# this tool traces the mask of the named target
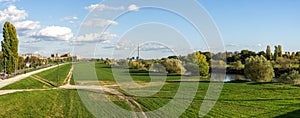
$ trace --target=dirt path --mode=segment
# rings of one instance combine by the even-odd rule
[[[67,85],[72,85],[70,83],[72,78],[73,70],[73,66],[72,66],[67,76],[64,81],[64,84]]]

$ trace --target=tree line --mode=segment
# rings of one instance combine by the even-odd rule
[[[153,60],[128,60],[124,59],[120,60],[108,59],[101,59],[97,60],[114,67],[136,69],[147,71],[164,72],[172,74],[177,74],[181,75],[185,74],[192,75],[199,75],[204,77],[208,77],[212,69],[217,70],[227,69],[227,72],[238,72],[238,74],[244,74],[245,76],[253,81],[262,82],[268,82],[272,81],[276,74],[279,78],[284,78],[283,75],[287,76],[292,74],[295,79],[299,69],[300,52],[287,52],[283,53],[281,44],[277,46],[274,46],[274,51],[272,52],[270,46],[267,46],[266,51],[261,51],[257,53],[253,51],[247,50],[242,50],[239,52],[225,52],[221,53],[203,52],[199,51],[183,56],[170,56],[166,58],[159,59]]]

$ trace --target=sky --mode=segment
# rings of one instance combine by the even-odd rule
[[[66,53],[70,52],[74,55],[79,55],[85,57],[96,57],[123,58],[137,56],[137,47],[141,46],[141,57],[146,58],[159,58],[171,55],[183,55],[197,50],[208,51],[211,49],[205,35],[198,31],[190,20],[184,16],[187,15],[201,16],[201,12],[193,10],[189,3],[178,4],[170,2],[168,3],[157,3],[160,5],[166,4],[172,7],[172,6],[186,12],[177,14],[169,9],[161,8],[151,5],[147,6],[147,3],[137,2],[133,0],[118,2],[118,0],[108,0],[104,1],[94,0],[49,0],[45,1],[29,0],[0,0],[0,25],[3,26],[4,22],[8,21],[16,26],[20,42],[19,47],[19,53],[37,53],[42,55],[48,57],[53,53]],[[219,33],[214,35],[221,35],[224,50],[229,51],[238,51],[245,49],[256,51],[256,52],[265,50],[267,45],[282,45],[284,51],[300,51],[298,44],[300,28],[300,0],[196,0],[197,4],[201,6],[208,14],[218,29]],[[0,40],[4,40],[1,36]],[[200,19],[199,21],[206,21]]]

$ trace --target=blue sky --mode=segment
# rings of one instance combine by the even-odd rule
[[[88,50],[93,50],[96,57],[112,57],[112,53],[129,49],[129,53],[123,57],[136,55],[136,50],[133,51],[139,43],[143,43],[154,38],[157,43],[146,43],[142,50],[144,55],[150,55],[148,59],[159,53],[162,56],[177,54],[183,55],[194,50],[201,50],[206,51],[207,47],[201,35],[197,33],[189,23],[177,15],[170,12],[159,9],[151,8],[141,8],[137,5],[129,3],[124,4],[118,3],[102,6],[101,1],[95,0],[49,0],[45,1],[29,0],[0,0],[0,21],[1,25],[6,21],[12,22],[18,29],[20,44],[20,53],[39,53],[45,56],[50,56],[51,53],[64,53],[73,51],[74,46],[90,45],[97,44],[96,47],[90,46],[80,47],[83,48],[88,47]],[[257,51],[265,50],[266,45],[283,45],[284,51],[300,51],[300,49],[297,43],[300,38],[299,31],[300,33],[300,1],[296,0],[202,0],[198,0],[199,4],[209,13],[217,26],[223,39],[225,49],[229,51],[239,51],[243,49],[247,49]],[[115,19],[111,18],[116,11],[127,13]],[[163,28],[167,30],[158,32],[155,28],[149,26],[148,24]],[[111,24],[105,31],[101,33],[107,24]],[[93,10],[98,10],[99,14],[89,12]],[[161,38],[154,36],[153,32],[162,37]],[[80,52],[79,56],[85,54],[85,52]],[[93,20],[95,24],[88,23]],[[190,46],[184,48],[185,44]],[[140,32],[143,28],[145,32]]]

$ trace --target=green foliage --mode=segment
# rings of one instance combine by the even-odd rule
[[[260,82],[270,82],[275,75],[274,72],[272,65],[265,57],[261,56],[257,56],[255,57],[251,57],[246,59],[245,68],[245,76],[253,81]]]
[[[241,61],[236,61],[238,62],[232,62],[231,65],[231,69],[237,70],[241,70],[244,69],[244,66]]]
[[[185,69],[183,66],[181,61],[177,59],[167,59],[162,63],[165,67],[167,72],[169,73],[184,74],[186,70]]]
[[[104,61],[104,64],[109,65],[110,65],[112,61],[110,59],[106,58]]]
[[[34,56],[30,56],[32,57],[28,57],[25,59],[25,63],[30,63],[30,67],[35,67],[43,65],[42,64],[42,60]]]
[[[280,67],[281,68],[287,69],[291,67],[290,66],[292,62],[291,60],[286,58],[280,57],[276,60],[276,65],[277,63]],[[275,66],[274,67],[275,69]]]
[[[288,73],[283,74],[279,77],[278,82],[290,84],[300,84],[300,75],[298,71],[294,70]]]
[[[206,60],[206,56],[202,54],[201,54],[198,52],[196,52],[197,62],[199,66],[199,73],[201,76],[205,76],[209,75],[209,65],[207,61]]]
[[[136,61],[130,61],[129,64],[129,68],[132,69],[138,69],[139,65],[140,64]]]
[[[268,44],[266,51],[266,57],[268,60],[272,60],[272,55],[270,46]]]
[[[188,54],[183,60],[185,64],[184,64],[187,70],[188,71],[193,73],[196,70],[193,70],[195,64],[198,65],[199,74],[202,76],[207,76],[209,73],[209,65],[208,63],[205,55],[200,53],[201,52],[194,52],[196,53]]]
[[[278,56],[281,57],[283,56],[282,47],[281,45],[278,45]]]
[[[188,72],[189,72],[193,75],[199,75],[200,70],[199,69],[199,65],[194,63],[186,63],[184,66],[187,71]]]
[[[125,68],[129,68],[129,61],[124,59],[119,60],[117,61],[117,65],[114,65],[114,67]]]
[[[278,56],[279,51],[277,46],[275,46],[274,55],[274,60],[276,61],[279,55]]]
[[[222,60],[211,60],[211,68],[214,69],[225,69],[227,64],[225,64],[227,63]]]
[[[3,54],[3,58],[4,58],[3,62],[6,68],[6,72],[10,74],[14,72],[18,67],[18,45],[19,41],[17,37],[17,34],[16,29],[11,23],[7,22],[5,22],[3,29],[3,36],[4,40],[2,41],[1,42],[2,50]]]
[[[162,73],[166,73],[166,69],[165,68],[162,64],[158,63],[153,63],[150,68],[149,71]]]
[[[3,60],[3,54],[1,50],[0,52],[0,72],[2,72],[4,68],[4,64],[3,62],[4,58]]]
[[[19,56],[18,61],[18,70],[24,69],[25,67],[25,62],[24,58]]]

